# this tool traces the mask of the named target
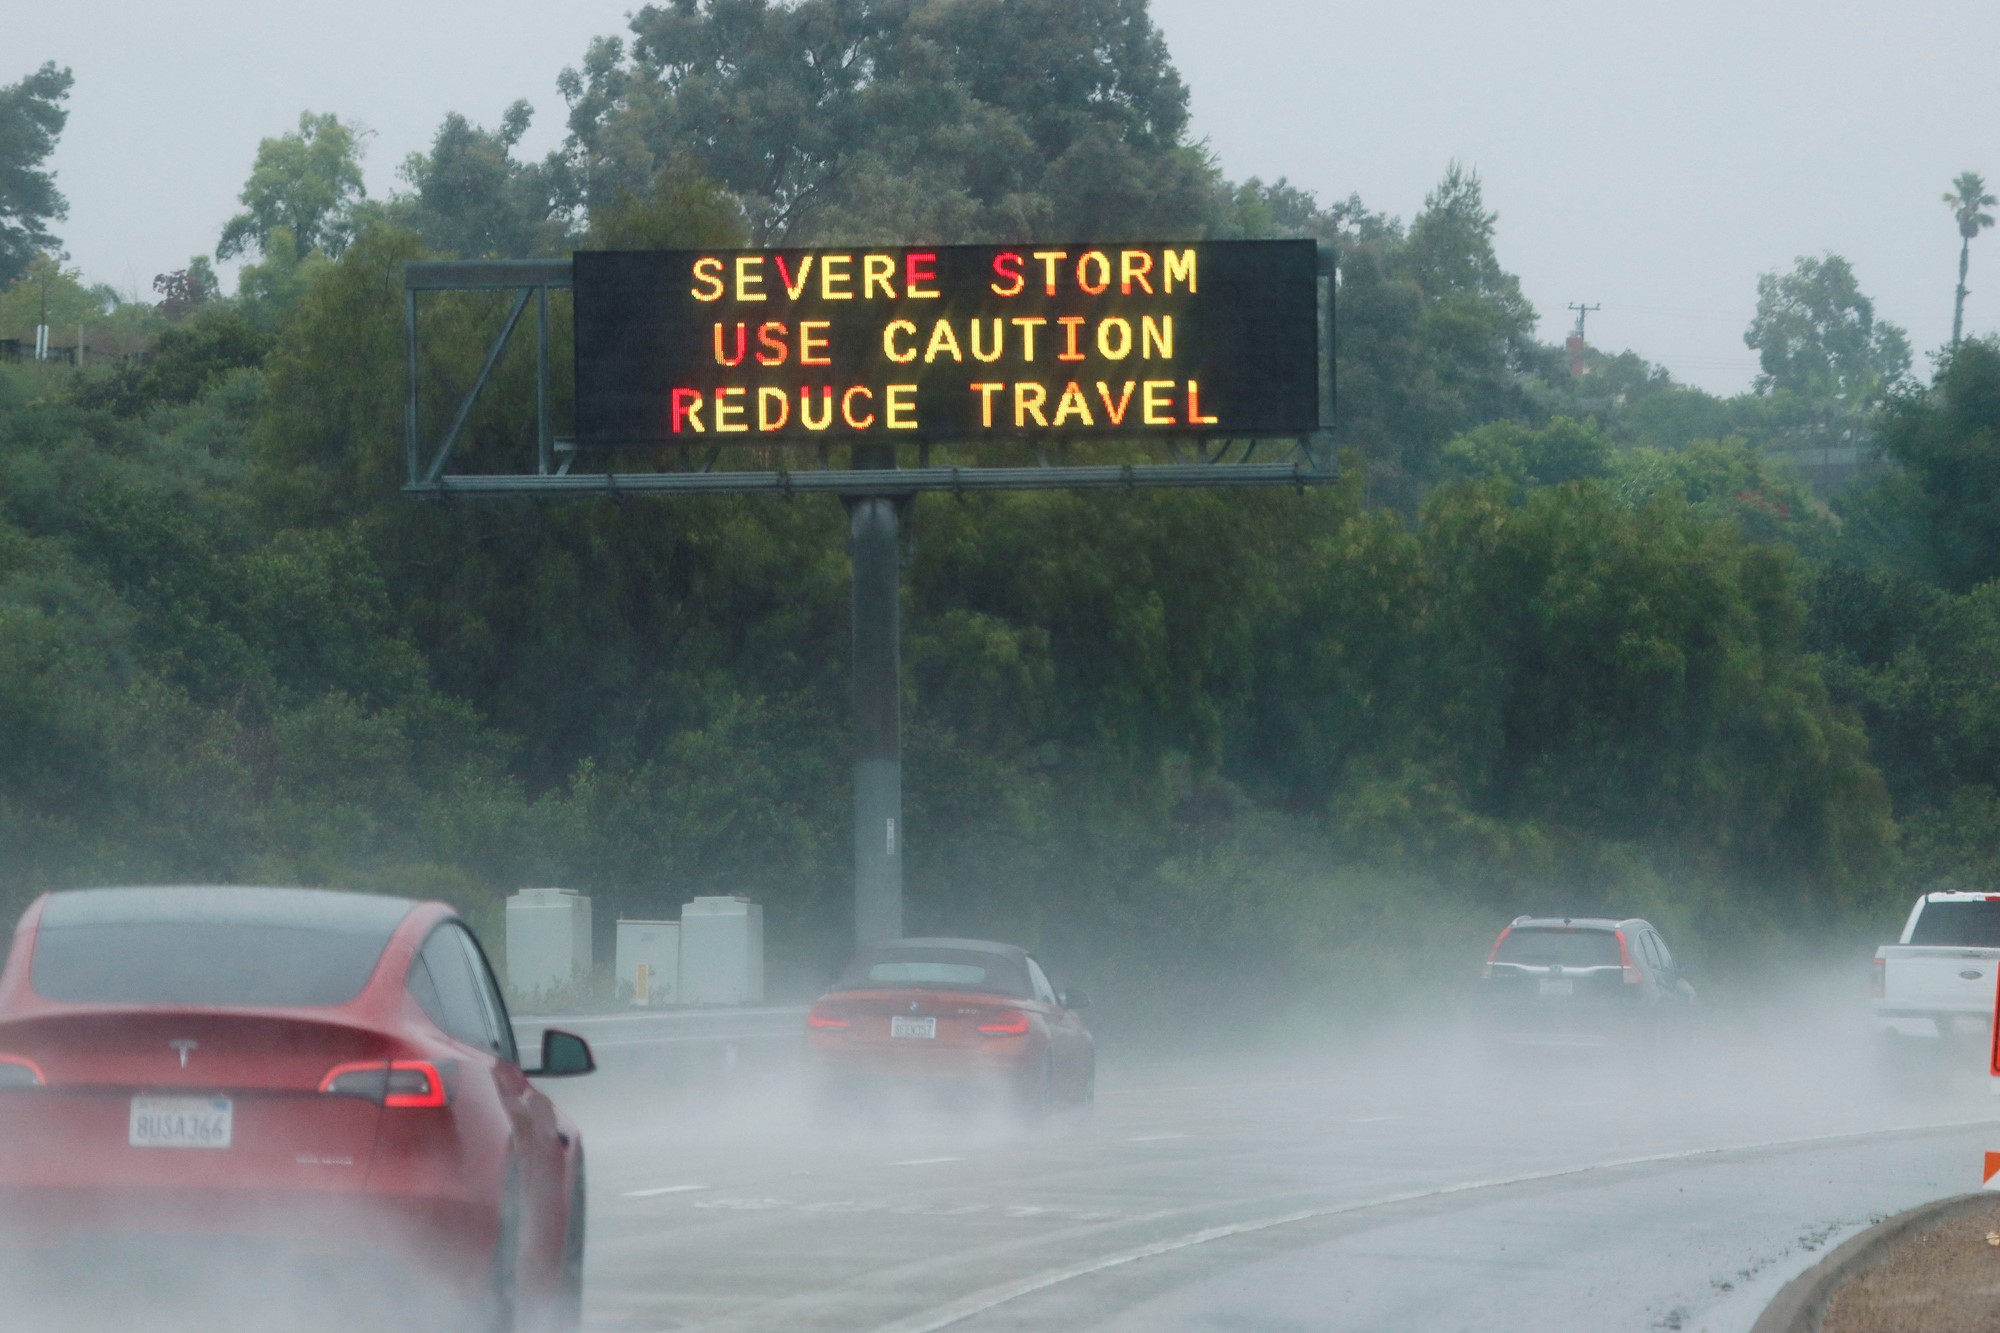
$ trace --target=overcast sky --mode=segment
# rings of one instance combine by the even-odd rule
[[[1569,302],[1592,302],[1589,341],[1608,350],[1628,348],[1717,393],[1747,388],[1756,363],[1742,343],[1758,274],[1828,250],[1847,256],[1881,316],[1906,326],[1920,355],[1948,339],[1958,239],[1940,196],[1958,171],[1977,170],[2000,183],[2000,5],[1990,0],[1686,0],[1588,5],[1572,0],[1418,0],[1368,5],[1312,0],[1153,0],[1153,11],[1192,94],[1193,123],[1231,177],[1286,177],[1329,201],[1357,192],[1368,206],[1408,219],[1452,159],[1477,169],[1498,217],[1499,257],[1521,279],[1551,342],[1567,331]],[[70,119],[53,162],[72,213],[57,230],[86,276],[149,299],[151,278],[213,248],[262,139],[294,127],[300,110],[331,111],[372,129],[366,165],[370,194],[388,193],[404,155],[425,148],[448,110],[491,126],[511,100],[526,96],[539,113],[524,148],[537,156],[559,142],[564,108],[553,81],[595,35],[625,30],[625,0],[363,0],[306,8],[260,0],[74,0],[58,5],[14,0],[4,23],[0,84],[51,58],[76,72]],[[2000,330],[2000,231],[1975,242],[1966,325],[1972,333]]]

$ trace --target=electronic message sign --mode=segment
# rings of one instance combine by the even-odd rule
[[[1220,437],[1303,436],[1319,429],[1316,245],[1310,240],[715,251],[579,252],[574,257],[577,441],[583,446],[831,441],[876,443],[1194,434]]]

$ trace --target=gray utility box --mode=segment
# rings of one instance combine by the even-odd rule
[[[634,1004],[654,1006],[679,1003],[680,923],[672,921],[621,920],[616,925],[616,981],[620,992],[629,991]],[[646,969],[643,988],[639,982],[640,967]]]
[[[733,1005],[762,1003],[764,994],[762,906],[735,895],[697,897],[683,907],[680,936],[680,1003],[688,1005]]]
[[[557,888],[524,889],[506,900],[506,972],[511,990],[524,997],[590,976],[593,964],[591,899],[574,891]]]

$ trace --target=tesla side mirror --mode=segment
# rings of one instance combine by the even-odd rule
[[[1080,988],[1070,988],[1060,993],[1058,999],[1063,1008],[1073,1011],[1080,1011],[1091,1007],[1092,1001],[1086,992]]]
[[[543,1032],[540,1067],[529,1072],[541,1077],[575,1077],[593,1072],[596,1067],[589,1045],[583,1038],[561,1030],[549,1029]]]

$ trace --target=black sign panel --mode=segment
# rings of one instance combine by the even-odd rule
[[[585,446],[829,441],[961,440],[1193,434],[1235,438],[1304,435],[1318,429],[1316,247],[1310,240],[1172,244],[1091,244],[722,251],[578,252],[574,261],[578,443]]]

